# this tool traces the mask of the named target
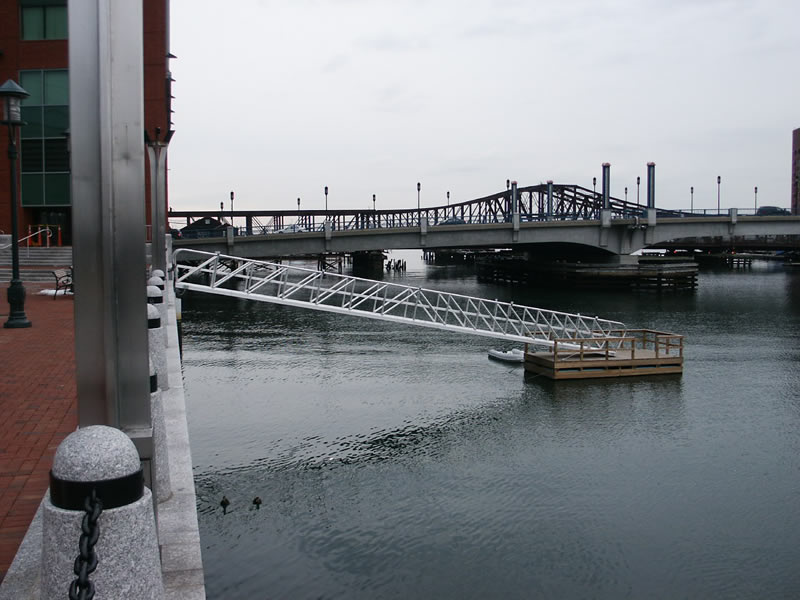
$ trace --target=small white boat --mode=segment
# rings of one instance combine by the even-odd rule
[[[491,349],[487,352],[490,359],[491,358],[502,361],[520,363],[524,362],[524,351],[519,349],[513,349],[506,351]]]

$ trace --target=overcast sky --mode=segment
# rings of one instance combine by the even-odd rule
[[[688,209],[693,185],[695,209],[717,207],[717,175],[722,176],[722,206],[753,207],[756,185],[759,205],[790,206],[791,130],[800,127],[800,5],[799,1],[669,0],[502,0],[498,1],[326,0],[236,0],[222,4],[205,0],[171,0],[171,36],[175,136],[170,146],[170,204],[174,210],[229,208],[229,192],[236,191],[236,209],[295,209],[298,196],[303,208],[324,208],[324,186],[329,186],[329,208],[371,208],[374,193],[378,208],[416,207],[416,182],[422,182],[422,206],[445,204],[448,189],[453,203],[501,191],[509,177],[524,187],[549,180],[591,187],[593,175],[600,179],[602,162],[611,162],[612,195],[636,200],[636,176],[642,176],[641,198],[644,203],[646,162],[656,162],[657,206]]]

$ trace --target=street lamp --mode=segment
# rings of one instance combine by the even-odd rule
[[[297,209],[299,212],[300,208],[300,205],[301,201],[299,197],[297,199]]]
[[[693,212],[693,195],[694,189],[692,185],[690,188],[690,212]]]
[[[234,208],[234,191],[230,192],[231,212],[231,226],[233,226],[233,220],[234,214],[233,216]]]
[[[18,225],[17,220],[17,184],[16,161],[18,155],[16,145],[17,128],[26,124],[21,118],[21,101],[30,95],[14,81],[9,79],[0,88],[0,101],[3,105],[2,119],[0,123],[7,125],[9,142],[8,149],[8,155],[10,167],[10,203],[11,208],[12,276],[7,292],[7,297],[10,308],[8,321],[4,323],[4,328],[26,328],[31,326],[31,322],[26,317],[24,306],[26,292],[19,275]]]
[[[593,195],[597,196],[596,195],[596,177],[593,177]]]
[[[757,213],[757,198],[758,188],[756,185],[754,188],[754,209]]]
[[[447,197],[447,205],[449,206],[450,195],[450,191],[447,191],[446,195]]]
[[[639,190],[640,188],[640,176],[637,176],[636,180],[637,188],[637,206],[640,202]]]
[[[721,176],[717,176],[718,192],[718,197],[717,210],[717,214],[721,213],[720,212],[720,192]]]
[[[420,209],[420,197],[421,183],[419,182],[417,183],[418,201],[418,212]]]
[[[511,189],[510,188],[510,179],[507,179],[506,183],[507,187],[507,190]]]
[[[376,209],[376,195],[374,194],[372,195],[373,205],[373,211],[377,210]]]
[[[328,186],[325,186],[324,188],[325,200],[325,210],[327,214],[328,206]]]
[[[625,198],[625,202],[627,203],[627,199],[628,191],[627,185],[624,189]]]

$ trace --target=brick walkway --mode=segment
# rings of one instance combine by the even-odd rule
[[[4,329],[0,323],[0,458],[0,582],[4,578],[49,483],[48,479],[54,453],[60,441],[77,427],[77,399],[75,381],[73,300],[69,297],[38,296],[40,289],[53,289],[53,285],[25,283],[26,295],[25,312],[33,327],[26,329]],[[6,297],[7,283],[0,290],[0,322],[6,323],[9,308]]]

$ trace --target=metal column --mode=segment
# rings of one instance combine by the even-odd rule
[[[151,140],[145,130],[145,141],[150,169],[151,195],[151,212],[152,234],[151,249],[152,259],[151,264],[154,269],[159,269],[166,273],[166,249],[165,245],[166,231],[166,166],[168,145],[175,131],[169,130],[163,141],[159,140],[161,128],[156,127],[155,134],[155,140]]]
[[[551,220],[553,216],[553,181],[548,179],[547,184],[547,208],[546,219]]]
[[[655,208],[655,162],[647,162],[647,208]]]
[[[151,431],[145,272],[145,241],[143,105],[142,3],[125,0],[97,0],[69,3],[69,51],[71,156],[73,212],[73,262],[75,269],[75,336],[79,426],[105,424],[121,428],[142,445],[147,445]]]
[[[610,163],[602,163],[602,192],[603,204],[602,208],[606,210],[610,208]]]

